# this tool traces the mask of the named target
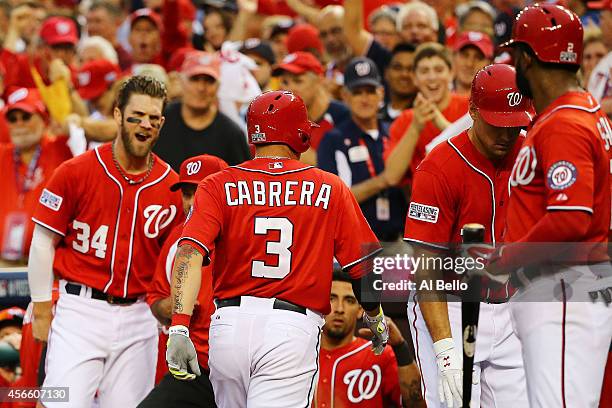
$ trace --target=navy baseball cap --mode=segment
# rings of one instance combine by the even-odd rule
[[[344,75],[344,84],[350,91],[361,86],[373,86],[377,87],[382,86],[381,78],[376,65],[371,59],[364,57],[358,57],[351,60],[345,70]]]

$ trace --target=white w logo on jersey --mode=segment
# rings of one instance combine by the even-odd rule
[[[376,394],[380,387],[382,379],[382,375],[380,367],[376,364],[373,364],[372,370],[368,369],[364,370],[360,369],[355,369],[346,373],[343,380],[344,384],[348,384],[347,395],[350,402],[356,404],[366,400],[372,399]],[[357,391],[357,395],[355,395],[355,391]]]
[[[515,187],[519,185],[528,185],[533,179],[535,175],[535,170],[537,163],[537,159],[535,149],[529,146],[524,146],[519,153],[513,168],[510,179],[510,186]]]
[[[144,233],[147,238],[156,238],[162,229],[169,225],[173,220],[176,214],[177,210],[174,205],[170,205],[170,208],[164,208],[163,210],[161,205],[153,204],[145,208],[143,214],[146,219],[144,227]],[[151,226],[153,226],[153,231],[151,231]]]

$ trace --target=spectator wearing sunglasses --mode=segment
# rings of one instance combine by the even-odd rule
[[[3,114],[7,122],[11,143],[0,145],[0,184],[2,195],[0,202],[0,262],[9,263],[25,263],[27,258],[34,225],[30,220],[35,206],[47,181],[56,167],[72,156],[67,144],[67,137],[47,137],[48,115],[37,89],[19,88],[9,95]]]

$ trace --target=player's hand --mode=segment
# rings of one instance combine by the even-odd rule
[[[445,338],[434,343],[434,349],[436,356],[436,360],[438,367],[438,373],[439,377],[438,386],[439,397],[442,404],[446,403],[447,408],[452,408],[455,406],[460,407],[462,403],[463,381],[462,364],[462,360],[455,346],[452,338]]]
[[[170,373],[178,380],[192,380],[201,375],[195,348],[189,337],[189,331],[187,327],[179,325],[169,327],[169,337],[167,342],[166,359]]]
[[[32,329],[33,337],[38,341],[47,342],[49,334],[50,327],[53,316],[52,311],[52,304],[51,300],[46,302],[33,302],[33,310]]]
[[[413,106],[414,111],[413,120],[413,124],[417,129],[420,132],[428,121],[432,121],[434,119],[437,109],[433,103],[428,100],[420,93],[418,93],[415,99]]]
[[[399,329],[390,317],[384,316],[389,330],[389,337],[388,344],[393,347],[397,346],[403,343],[405,340]],[[370,329],[364,328],[360,328],[358,332],[359,337],[366,339],[371,339],[371,335],[372,333]]]
[[[499,250],[492,245],[481,243],[474,244],[462,244],[461,249],[461,257],[465,259],[470,258],[474,259],[473,268],[465,268],[463,272],[458,271],[456,273],[465,274],[467,280],[475,276],[485,276],[491,280],[500,284],[505,284],[509,278],[509,274],[505,273],[499,273],[500,271],[494,270],[490,263],[496,259]]]
[[[386,344],[389,339],[389,329],[381,306],[379,305],[378,313],[374,316],[370,316],[368,312],[364,312],[363,319],[365,323],[370,330],[374,335],[371,340],[372,342],[372,349],[376,355],[380,355],[383,351]]]
[[[512,270],[508,269],[503,266],[502,259],[502,255],[504,248],[503,246],[497,248],[487,257],[486,272],[486,276],[492,280],[497,282],[501,284],[505,284],[509,280]]]

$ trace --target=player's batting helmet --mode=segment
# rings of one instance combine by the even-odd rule
[[[536,4],[525,7],[518,15],[513,27],[511,40],[503,44],[502,47],[511,46],[521,43],[529,45],[539,60],[543,62],[573,65],[580,65],[582,57],[583,41],[583,28],[579,17],[571,11],[561,6],[550,4]]]
[[[310,136],[312,128],[319,126],[308,120],[307,111],[303,100],[298,96],[288,91],[281,90],[263,93],[254,99],[250,104],[246,115],[248,132],[251,143],[256,144],[285,144],[298,153],[304,153],[310,145]]]
[[[517,88],[515,68],[506,64],[494,64],[485,67],[477,72],[472,83],[470,102],[477,109],[481,116],[488,124],[498,127],[521,127],[528,126],[535,115],[534,107],[531,100],[520,93]]]

